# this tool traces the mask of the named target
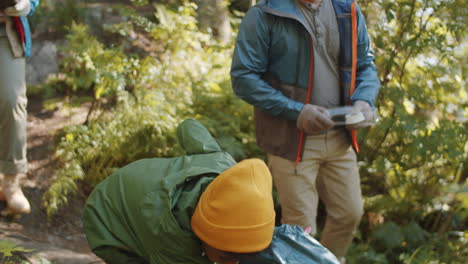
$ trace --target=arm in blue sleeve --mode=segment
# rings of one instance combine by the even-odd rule
[[[281,116],[290,120],[296,120],[304,105],[288,98],[278,90],[270,86],[267,82],[263,81],[261,77],[268,69],[268,59],[270,40],[270,33],[267,19],[271,19],[259,7],[254,7],[249,10],[241,23],[237,39],[231,67],[231,77],[233,90],[237,96],[249,103],[266,111],[275,116]]]
[[[28,15],[29,16],[33,15],[33,13],[34,13],[36,9],[39,4],[40,0],[30,0],[31,5],[31,9]]]
[[[374,54],[370,45],[370,41],[364,17],[358,5],[357,11],[358,27],[358,55],[356,79],[356,89],[351,99],[354,102],[358,100],[366,101],[373,107],[380,88],[380,82],[378,78],[377,71],[374,61]]]

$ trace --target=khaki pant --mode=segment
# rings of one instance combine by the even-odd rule
[[[12,52],[10,44],[5,34],[4,24],[0,23],[0,173],[13,174],[27,172],[26,145],[26,121],[27,116],[26,107],[27,103],[25,77],[25,58],[14,58]]]
[[[344,257],[348,247],[352,240],[354,231],[358,224],[363,213],[363,202],[361,196],[360,182],[355,152],[351,147],[344,130],[332,130],[326,133],[307,137],[302,161],[296,167],[294,162],[274,155],[268,155],[270,167],[278,193],[282,211],[282,224],[298,225],[304,228],[312,227],[312,234],[316,233],[316,222],[318,201],[319,197],[325,203],[327,214],[326,222],[320,242],[338,257]]]

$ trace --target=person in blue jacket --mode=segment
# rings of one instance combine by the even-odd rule
[[[27,100],[26,95],[26,86],[25,57],[31,55],[31,36],[27,17],[33,14],[40,0],[18,0],[15,4],[0,11],[0,140],[0,175],[3,174],[2,184],[0,191],[0,199],[6,201],[9,208],[12,212],[20,214],[26,214],[30,212],[30,205],[23,193],[20,186],[19,181],[20,176],[27,172],[26,141],[26,118],[27,114],[26,109]]]
[[[326,206],[327,216],[321,242],[344,262],[344,257],[363,212],[360,183],[355,151],[359,151],[355,129],[360,127],[336,127],[326,109],[348,105],[352,105],[353,111],[364,113],[363,118],[373,120],[372,110],[380,85],[364,17],[355,0],[261,0],[247,12],[240,26],[232,62],[231,75],[233,90],[241,98],[255,107],[255,119],[257,143],[268,154],[269,166],[277,188],[282,209],[282,224],[298,225],[304,228],[312,226],[312,235],[316,232],[317,205],[319,196]]]

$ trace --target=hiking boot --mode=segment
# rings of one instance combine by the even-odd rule
[[[27,199],[24,195],[19,184],[19,179],[18,174],[4,174],[2,185],[2,189],[3,193],[0,193],[0,199],[3,197],[6,201],[9,209],[16,214],[29,214],[31,210],[30,205]]]

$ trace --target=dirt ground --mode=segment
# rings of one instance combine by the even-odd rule
[[[39,255],[54,263],[80,264],[97,263],[102,263],[91,253],[82,230],[81,214],[85,199],[84,194],[78,194],[70,200],[70,204],[50,220],[47,219],[45,211],[41,204],[42,195],[47,189],[54,174],[56,163],[54,156],[54,144],[55,136],[60,129],[66,126],[84,122],[88,110],[87,105],[74,109],[67,109],[59,106],[53,110],[44,109],[42,99],[37,97],[28,98],[28,149],[29,171],[22,179],[23,191],[30,201],[32,210],[31,214],[21,216],[9,214],[5,202],[0,202],[0,240],[10,240],[25,248],[35,250],[27,256]],[[31,264],[35,261],[30,259]]]

